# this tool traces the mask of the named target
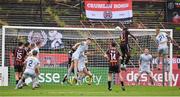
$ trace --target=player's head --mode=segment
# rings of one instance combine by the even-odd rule
[[[86,40],[87,44],[90,44],[92,40],[92,38],[87,38]]]
[[[115,29],[115,31],[120,31],[121,29],[118,25]]]
[[[160,32],[160,31],[159,27],[156,27],[156,34],[157,36]]]
[[[28,42],[27,42],[23,45],[26,47],[30,47],[30,43]]]
[[[127,32],[129,30],[127,29],[129,28],[125,27],[124,26],[123,31]]]
[[[19,42],[18,45],[20,47],[24,46],[24,43],[23,42]]]
[[[145,48],[144,51],[145,54],[149,54],[149,49],[147,48]]]
[[[111,42],[111,47],[116,47],[116,43],[115,42]]]
[[[31,43],[30,46],[31,49],[35,48],[35,44],[33,43]]]
[[[32,54],[33,56],[37,56],[38,53],[37,50],[33,50]]]

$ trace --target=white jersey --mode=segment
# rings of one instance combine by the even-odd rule
[[[38,65],[39,67],[40,61],[39,62],[38,58],[31,56],[27,58],[26,61],[26,66],[25,73],[35,74],[35,70]]]
[[[87,50],[88,50],[88,46],[85,42],[81,42],[81,43],[73,54],[72,57],[74,59],[79,59],[79,58],[84,56],[84,52]]]
[[[168,46],[168,36],[167,38],[168,34],[164,32],[160,32],[156,37],[156,40],[158,44],[158,48],[167,48]]]

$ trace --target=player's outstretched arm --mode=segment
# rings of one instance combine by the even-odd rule
[[[173,39],[171,39],[171,43],[175,46],[179,48],[180,48],[180,45]]]
[[[93,51],[87,51],[86,50],[85,55],[90,56],[95,55],[97,53]]]
[[[175,46],[179,48],[180,48],[180,45],[173,39],[169,36],[167,35],[168,40]]]
[[[82,43],[77,43],[71,48],[73,49],[77,49],[77,47]]]
[[[106,54],[104,54],[104,57],[108,59],[108,55]]]

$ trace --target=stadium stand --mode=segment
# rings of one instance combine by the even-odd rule
[[[99,22],[85,20],[81,20],[80,15],[81,15],[80,4],[79,5],[80,0],[43,0],[43,3],[42,0],[18,0],[10,1],[12,0],[9,0],[5,1],[0,1],[0,24],[10,25],[27,26],[55,26],[76,27],[83,27],[84,24],[87,27],[113,27],[118,25],[121,27],[125,26],[129,26],[131,28],[156,28],[154,27],[159,26],[162,28],[174,28],[175,30],[174,37],[178,42],[179,44],[180,40],[178,38],[180,37],[178,32],[175,28],[177,27],[166,22],[166,18],[165,14],[166,14],[165,8],[165,4],[164,0],[159,0],[159,2],[152,2],[152,0],[146,0],[146,2],[142,2],[142,0],[134,0],[133,3],[133,22],[130,24],[124,24],[121,22],[114,22],[104,21],[103,23]]]

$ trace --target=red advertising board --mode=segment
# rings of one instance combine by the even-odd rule
[[[68,61],[68,55],[66,54],[56,54],[44,53],[40,53],[39,56],[41,64],[41,66],[50,65],[60,65]],[[13,66],[13,63],[12,54],[10,54],[10,65]]]

